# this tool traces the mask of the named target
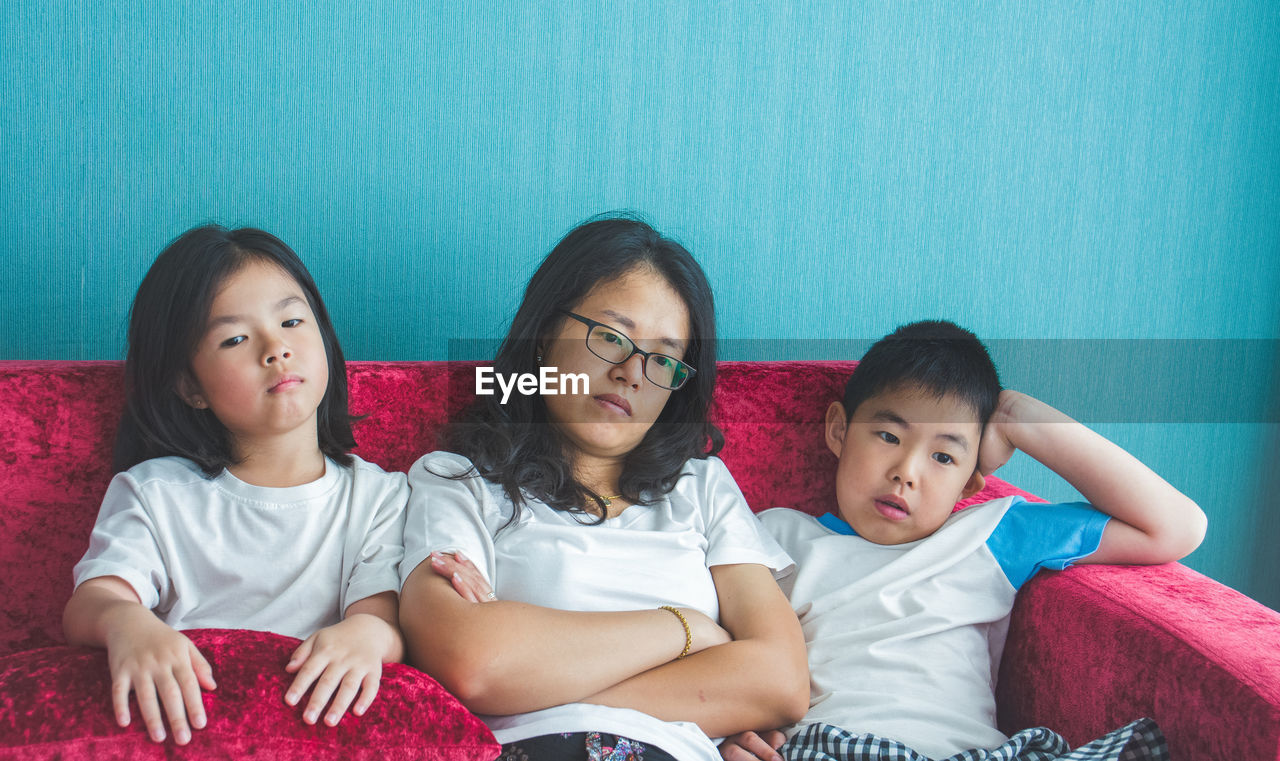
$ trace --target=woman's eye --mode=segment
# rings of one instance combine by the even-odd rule
[[[951,455],[937,451],[934,455],[934,460],[944,465],[953,463],[955,460]]]
[[[663,355],[654,355],[653,358],[656,363],[661,367],[666,368],[670,367],[674,364],[674,360]]]
[[[894,444],[899,443],[899,439],[892,433],[885,431],[877,431],[877,436],[887,443]]]
[[[242,343],[248,339],[244,336],[234,336],[236,337],[229,338],[220,343],[220,347],[233,347]]]
[[[282,322],[282,327],[289,328],[295,327],[303,322],[301,319],[290,319]]]
[[[603,335],[604,340],[609,343],[620,344],[622,343],[621,338],[617,334],[605,332]]]

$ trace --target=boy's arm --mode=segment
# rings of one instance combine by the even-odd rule
[[[314,682],[312,696],[303,714],[304,721],[313,725],[332,696],[332,702],[325,716],[325,723],[334,727],[359,693],[352,711],[358,716],[365,713],[378,693],[383,663],[403,661],[404,641],[398,626],[398,598],[394,592],[386,591],[355,602],[348,606],[343,621],[315,632],[295,649],[285,670],[296,675],[285,695],[286,702],[295,706]]]
[[[980,447],[979,469],[985,476],[1007,461],[1014,449],[1022,450],[1071,484],[1098,510],[1110,516],[1097,552],[1077,562],[1104,564],[1156,564],[1180,560],[1203,541],[1207,520],[1200,507],[1120,447],[1047,404],[1019,392],[1004,389],[1000,395],[997,407],[986,427]]]
[[[211,667],[187,637],[168,626],[141,604],[135,590],[121,578],[109,576],[90,579],[79,585],[64,609],[63,626],[69,644],[106,648],[112,680],[112,703],[118,724],[126,727],[130,722],[129,693],[136,695],[143,720],[152,739],[158,743],[166,738],[161,708],[168,717],[175,742],[181,746],[191,739],[190,727],[203,728],[206,723],[201,689],[215,689]]]

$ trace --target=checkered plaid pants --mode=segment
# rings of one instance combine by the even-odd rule
[[[1043,727],[1020,731],[996,748],[967,750],[940,761],[1169,761],[1166,743],[1162,732],[1153,720],[1143,718],[1072,751],[1061,736]],[[807,727],[780,748],[779,753],[788,761],[933,761],[898,742],[870,735],[855,735],[828,724],[815,724]]]

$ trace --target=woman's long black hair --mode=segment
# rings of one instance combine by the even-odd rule
[[[662,236],[644,221],[627,215],[590,220],[571,231],[557,244],[530,279],[521,304],[493,363],[496,374],[538,374],[538,347],[544,339],[557,333],[564,316],[560,310],[573,310],[593,288],[640,267],[649,267],[661,275],[687,306],[691,324],[691,338],[684,360],[698,371],[684,387],[672,392],[660,415],[639,444],[625,456],[618,487],[622,497],[634,504],[648,504],[672,490],[687,459],[716,454],[723,445],[723,434],[709,419],[716,373],[714,299],[703,270],[683,246]],[[573,477],[569,445],[549,422],[542,396],[517,394],[501,405],[496,395],[481,397],[442,435],[442,448],[467,456],[480,476],[500,485],[515,507],[508,526],[517,520],[525,498],[538,499],[556,510],[587,515],[586,504],[598,504],[598,523],[605,519],[602,499]]]
[[[260,260],[278,266],[298,284],[316,318],[328,360],[328,385],[317,412],[318,442],[322,453],[341,464],[350,465],[349,450],[354,447],[344,358],[327,311],[310,274],[298,256],[283,241],[266,232],[251,228],[232,230],[208,224],[191,229],[171,242],[153,263],[139,287],[131,309],[125,370],[126,406],[115,443],[114,466],[117,473],[154,457],[179,456],[192,460],[210,477],[236,462],[231,435],[209,409],[193,409],[181,396],[180,383],[191,376],[190,362],[203,335],[212,303],[223,282],[247,263]]]

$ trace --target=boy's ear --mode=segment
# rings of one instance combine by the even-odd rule
[[[961,493],[961,499],[965,499],[977,493],[983,489],[985,485],[985,478],[976,468],[973,472]]]
[[[827,409],[824,429],[826,445],[838,459],[841,455],[845,437],[847,433],[847,421],[844,407],[842,403],[838,401],[831,403]]]
[[[190,376],[186,373],[182,373],[179,377],[176,390],[180,398],[187,404],[196,409],[207,409],[207,402],[201,394],[198,386]]]

